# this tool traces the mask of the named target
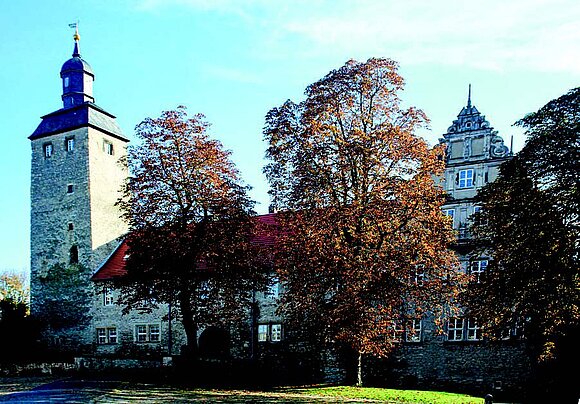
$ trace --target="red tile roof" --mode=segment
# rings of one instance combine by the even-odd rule
[[[95,273],[90,280],[99,281],[110,280],[117,277],[126,275],[125,265],[125,261],[128,251],[128,245],[126,239],[123,239],[116,249],[107,259]],[[257,216],[258,225],[257,232],[252,242],[265,247],[272,247],[275,243],[277,233],[276,226],[277,226],[276,213]]]

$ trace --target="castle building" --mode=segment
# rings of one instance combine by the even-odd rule
[[[124,314],[116,303],[118,291],[107,288],[108,281],[125,273],[124,265],[127,247],[122,238],[128,230],[115,204],[128,173],[126,163],[122,163],[128,141],[115,121],[115,117],[94,103],[93,90],[94,72],[79,52],[79,36],[76,32],[72,57],[61,68],[63,108],[42,117],[41,123],[30,137],[32,149],[31,196],[31,313],[48,321],[45,338],[82,355],[136,358],[178,355],[185,338],[180,322],[172,320],[170,307],[162,305],[146,312],[134,311]],[[414,386],[442,386],[446,384],[502,389],[515,386],[527,369],[523,346],[517,337],[495,343],[484,340],[477,319],[460,317],[447,318],[443,335],[428,318],[413,322],[413,333],[406,336],[405,329],[397,330],[402,343],[390,376]],[[457,234],[455,249],[465,271],[473,275],[472,282],[487,267],[487,257],[474,257],[469,232],[470,216],[479,209],[474,201],[477,190],[497,177],[500,164],[512,155],[502,139],[472,103],[470,89],[466,105],[440,140],[447,147],[446,167],[442,184],[449,197],[442,209],[451,219]],[[257,310],[249,313],[250,320],[240,326],[248,332],[238,334],[233,342],[220,330],[210,327],[199,332],[200,350],[219,351],[226,349],[234,355],[254,358],[269,354],[274,355],[292,347],[285,343],[284,321],[276,314],[276,300],[281,285],[275,284],[269,293],[256,295]],[[56,321],[78,309],[85,320],[70,324]],[[275,224],[275,213],[256,218],[269,225]],[[272,244],[272,234],[258,236],[256,243]]]
[[[75,281],[68,285],[67,291],[46,287],[46,281],[58,277],[57,268],[75,263],[80,270],[92,271],[109,256],[118,243],[117,238],[127,232],[127,228],[114,204],[120,195],[121,186],[128,175],[127,167],[117,163],[125,155],[128,139],[124,136],[113,115],[94,103],[93,90],[94,73],[90,65],[80,56],[78,30],[74,37],[74,48],[72,57],[63,64],[60,73],[62,81],[62,108],[42,117],[42,121],[30,136],[32,152],[31,177],[31,314],[41,318],[49,316],[48,309],[84,290],[75,290]],[[62,335],[55,329],[54,339],[80,338],[69,334],[63,327]],[[81,281],[77,286],[83,288]]]

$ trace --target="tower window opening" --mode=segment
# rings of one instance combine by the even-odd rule
[[[63,83],[65,88],[67,88],[69,85],[69,77],[65,77],[64,79],[64,83]]]
[[[75,264],[79,262],[78,249],[79,248],[75,245],[70,248],[69,261],[70,264]]]
[[[70,137],[72,138],[67,138],[65,142],[65,148],[67,152],[73,151],[74,149],[74,137]]]
[[[43,147],[44,151],[44,156],[47,158],[51,157],[53,153],[53,147],[52,143],[47,143],[46,145],[45,143]]]
[[[72,223],[68,223],[68,230],[70,231],[74,230],[74,224]]]
[[[105,153],[109,155],[114,155],[114,151],[113,144],[105,140],[103,145]]]
[[[74,189],[74,188],[73,184],[68,184],[67,187],[67,193],[69,194],[73,193]]]

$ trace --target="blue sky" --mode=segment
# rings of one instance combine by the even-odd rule
[[[203,112],[212,124],[211,133],[229,149],[246,182],[254,187],[252,194],[260,214],[268,210],[267,184],[261,172],[265,147],[261,137],[266,111],[288,100],[301,101],[305,87],[352,58],[362,61],[372,57],[387,57],[398,61],[407,86],[402,95],[403,103],[423,109],[431,120],[431,130],[421,134],[434,145],[466,103],[468,83],[472,83],[472,101],[509,144],[512,134],[516,152],[525,142],[520,129],[511,126],[516,120],[580,84],[580,2],[573,0],[406,1],[338,0],[124,0],[18,0],[0,4],[0,137],[2,142],[0,212],[0,270],[29,271],[30,144],[27,138],[40,122],[41,116],[61,108],[60,68],[73,51],[72,31],[67,24],[79,20],[82,57],[90,63],[95,73],[95,102],[116,116],[121,127],[131,140],[135,125],[146,117],[156,117],[163,111],[185,104],[191,113]]]

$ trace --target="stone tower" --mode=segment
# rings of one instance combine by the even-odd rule
[[[455,248],[461,262],[467,272],[480,272],[484,270],[487,264],[485,257],[475,261],[469,262],[469,253],[472,251],[468,229],[470,224],[470,216],[480,208],[474,202],[477,191],[488,183],[496,179],[500,165],[511,157],[511,152],[504,144],[504,140],[493,129],[485,118],[471,102],[471,86],[469,86],[467,105],[461,110],[457,118],[447,130],[440,142],[446,145],[446,168],[444,176],[444,185],[449,197],[443,208],[444,212],[452,218],[453,226],[457,231],[458,238]]]
[[[57,334],[49,336],[55,340],[68,339],[71,346],[78,345],[81,333],[67,333],[63,325],[52,327],[51,321],[57,323],[59,319],[53,312],[61,300],[63,309],[82,293],[93,293],[85,283],[64,281],[61,288],[54,284],[59,281],[59,274],[53,274],[49,288],[46,280],[55,266],[82,271],[82,280],[89,277],[112,252],[118,243],[117,238],[126,232],[127,228],[114,204],[120,195],[120,188],[128,174],[126,164],[119,161],[126,153],[127,140],[116,123],[115,117],[94,103],[93,90],[94,73],[90,65],[80,56],[78,29],[74,36],[74,50],[71,58],[64,63],[61,70],[63,108],[42,117],[42,121],[31,136],[32,155],[31,174],[31,313],[41,318],[48,318],[48,329]],[[54,330],[60,327],[62,336]],[[47,313],[49,309],[53,310],[51,315]]]

